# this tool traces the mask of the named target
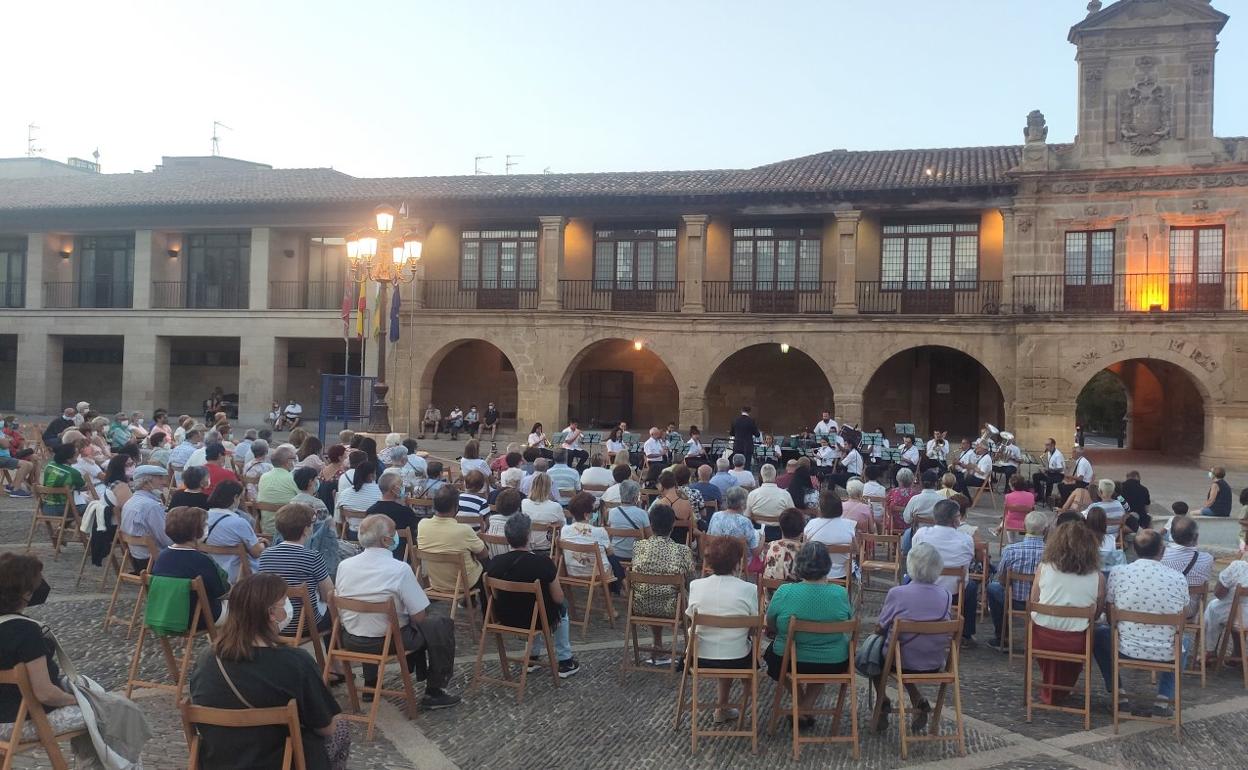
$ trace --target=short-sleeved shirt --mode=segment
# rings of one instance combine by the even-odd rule
[[[486,570],[487,576],[501,580],[522,583],[531,583],[536,580],[540,583],[548,621],[553,627],[560,617],[560,605],[550,597],[550,584],[557,578],[557,568],[549,557],[529,551],[510,551],[491,559]],[[534,605],[531,595],[506,592],[497,592],[493,606],[494,618],[504,625],[529,628]]]
[[[448,554],[462,554],[469,585],[460,590],[476,585],[483,571],[480,563],[473,555],[485,551],[485,545],[472,528],[451,518],[437,516],[420,521],[417,531],[418,548],[423,553]],[[455,588],[457,574],[448,565],[425,562],[424,567],[428,574],[432,587],[449,592]]]
[[[190,548],[174,547],[163,549],[152,563],[150,569],[151,575],[191,580],[201,578],[209,601],[211,616],[217,620],[221,613],[221,599],[229,592],[229,586],[214,560],[206,555]],[[196,609],[197,597],[192,591],[190,610],[193,618]]]
[[[1140,559],[1130,564],[1111,569],[1107,580],[1106,601],[1123,611],[1162,614],[1184,613],[1189,602],[1188,582],[1182,574],[1152,559]],[[1122,654],[1139,659],[1158,661],[1174,660],[1174,627],[1122,621],[1119,625],[1119,643]]]
[[[128,535],[139,537],[150,535],[158,547],[166,547],[172,542],[165,532],[166,510],[159,497],[149,490],[138,490],[123,504],[120,523],[120,530]],[[147,547],[135,545],[130,548],[133,558],[144,559],[153,557],[157,554],[149,554]]]
[[[316,551],[299,544],[285,541],[274,545],[264,551],[258,559],[258,571],[280,575],[291,588],[300,584],[306,585],[311,600],[314,606],[314,618],[318,624],[325,614],[325,598],[319,595],[319,583],[330,576],[323,558]],[[301,601],[292,600],[294,612],[285,628],[292,632],[296,627],[303,610]]]
[[[204,543],[211,546],[234,546],[241,543],[249,550],[257,544],[258,540],[251,522],[232,511],[221,509],[213,509],[209,512],[206,526],[207,536]],[[210,557],[228,574],[231,584],[237,581],[240,568],[240,557],[233,555],[214,555]],[[250,559],[250,567],[254,571],[257,565],[255,559]]]
[[[400,624],[405,624],[409,616],[425,611],[431,605],[411,568],[404,562],[395,560],[388,549],[372,547],[339,563],[336,578],[336,593],[344,598],[368,602],[392,601],[397,611]],[[360,613],[343,609],[340,614],[344,630],[355,636],[379,638],[384,637],[388,629],[388,621],[384,615],[373,613]]]
[[[73,467],[51,462],[44,467],[42,478],[42,485],[48,487],[68,487],[75,490],[85,489],[86,483],[80,471]],[[44,497],[45,502],[49,505],[64,506],[65,502],[65,495],[51,494]]]
[[[974,541],[972,537],[952,527],[938,525],[919,529],[911,540],[913,544],[927,543],[935,547],[942,557],[945,568],[968,567],[974,559],[975,551]],[[936,581],[952,593],[956,587],[957,579],[951,576],[942,576]]]
[[[827,545],[847,545],[853,542],[857,531],[856,521],[842,517],[831,518],[814,518],[807,523],[803,532],[806,542],[817,542]],[[845,578],[845,566],[849,558],[847,554],[831,554],[831,566],[828,574],[828,578]]]
[[[574,522],[563,527],[560,533],[560,541],[561,549],[560,556],[564,561],[567,574],[577,577],[588,577],[592,575],[594,567],[593,558],[590,554],[562,550],[562,544],[568,542],[580,545],[597,545],[600,575],[609,574],[611,569],[606,552],[611,543],[605,528],[592,526],[584,522]]]
[[[649,516],[647,512],[638,507],[621,505],[610,509],[608,520],[608,527],[615,529],[644,529],[650,527]],[[611,537],[611,546],[614,553],[618,558],[628,560],[632,558],[636,539],[627,537]]]
[[[897,620],[929,622],[950,620],[951,598],[949,591],[937,584],[912,582],[889,590],[879,615],[878,623],[885,631],[886,638],[890,637],[892,623]],[[902,667],[912,671],[931,671],[941,668],[946,662],[948,650],[951,641],[949,637],[937,635],[915,635],[899,639]]]
[[[1014,573],[1034,575],[1043,555],[1045,538],[1028,534],[1022,541],[1008,545],[1002,550],[1001,559],[997,569],[999,574],[1004,575],[1006,569]],[[1011,589],[1013,601],[1026,602],[1030,593],[1030,584],[1012,580],[1013,585]]]
[[[334,697],[322,681],[321,674],[312,656],[304,650],[285,646],[253,648],[252,661],[221,661],[230,680],[249,704],[257,708],[283,706],[291,700],[295,701],[302,730],[303,751],[308,770],[327,770],[330,766],[324,738],[314,731],[327,727],[341,710]],[[223,770],[227,768],[269,768],[281,767],[286,733],[282,726],[230,727],[200,726],[201,767],[207,770]],[[197,705],[215,708],[240,709],[244,707],[225,680],[210,648],[198,658],[189,680],[191,702]]]
[[[748,547],[751,551],[757,547],[760,539],[760,533],[754,526],[753,522],[742,513],[729,510],[724,510],[713,513],[708,528],[707,533],[711,535],[744,538]]]
[[[1234,591],[1237,587],[1248,586],[1248,561],[1241,560],[1230,563],[1218,576],[1218,583],[1222,586],[1231,590],[1227,600],[1233,600]],[[1241,623],[1248,623],[1248,602],[1241,601]]]
[[[9,671],[21,663],[30,663],[42,657],[46,659],[49,677],[52,682],[58,682],[60,673],[54,657],[55,645],[51,638],[43,634],[42,625],[38,622],[23,616],[0,623],[0,670]],[[0,723],[14,723],[22,697],[16,685],[0,685]]]
[[[836,584],[801,582],[782,585],[776,591],[767,607],[767,618],[774,618],[777,631],[773,648],[778,654],[783,654],[787,639],[790,616],[796,616],[799,620],[826,623],[844,622],[852,618],[852,610],[845,587]],[[847,635],[841,634],[816,634],[801,632],[795,638],[795,651],[799,662],[833,664],[846,661],[849,655]]]

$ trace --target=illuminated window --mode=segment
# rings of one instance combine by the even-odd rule
[[[881,260],[881,289],[890,291],[903,290],[973,290],[977,288],[979,255],[979,222],[947,222],[938,223],[886,224],[883,228]]]
[[[822,225],[816,222],[747,225],[734,227],[731,273],[733,291],[819,291],[821,278],[821,249]]]
[[[594,258],[594,290],[673,290],[676,278],[676,228],[660,226],[633,226],[595,229]]]
[[[1210,227],[1177,227],[1170,230],[1170,269],[1172,280],[1205,284],[1219,284],[1223,282],[1225,232],[1222,226]]]
[[[466,229],[461,232],[460,282],[463,289],[513,289],[532,290],[537,288],[537,254],[538,232],[535,227],[495,227],[497,228]]]
[[[1064,273],[1066,286],[1094,286],[1109,285],[1113,283],[1115,234],[1113,230],[1067,232],[1065,240],[1065,266]]]

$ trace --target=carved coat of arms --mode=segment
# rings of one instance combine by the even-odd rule
[[[1121,135],[1133,155],[1158,155],[1160,142],[1171,137],[1172,125],[1168,89],[1156,83],[1152,75],[1145,75],[1132,88],[1125,90],[1121,113]]]

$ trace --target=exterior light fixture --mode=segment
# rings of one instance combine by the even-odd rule
[[[60,255],[63,260],[69,260],[73,251],[69,249],[63,249],[60,251]]]
[[[644,347],[644,342],[640,340],[634,340],[633,345],[633,349],[636,351],[641,351]]]
[[[394,207],[387,204],[381,204],[374,210],[377,231],[383,235],[387,235],[393,230],[396,214]]]
[[[169,259],[177,259],[179,255],[179,250],[175,248],[172,248],[167,250],[167,255]]]
[[[779,347],[782,354],[787,354],[790,350],[790,345],[787,343],[781,343]]]
[[[403,248],[406,259],[417,261],[422,257],[423,243],[418,234],[410,231],[404,235],[403,242]]]

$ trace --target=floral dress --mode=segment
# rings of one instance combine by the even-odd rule
[[[910,527],[901,516],[910,498],[916,493],[913,487],[898,487],[890,490],[886,497],[886,503],[893,511],[892,530],[899,532]]]
[[[766,555],[762,575],[766,579],[792,580],[794,567],[796,558],[802,546],[802,540],[798,539],[782,539],[771,542]]]
[[[672,541],[668,536],[657,536],[636,540],[631,570],[637,573],[655,575],[691,575],[693,570],[692,551],[686,546]],[[634,614],[646,617],[662,618],[675,617],[678,590],[675,586],[636,584],[632,589]]]

